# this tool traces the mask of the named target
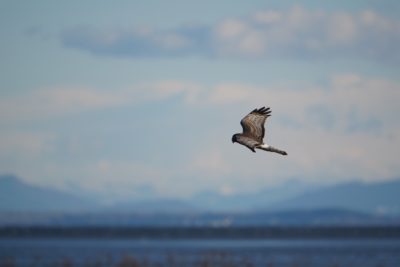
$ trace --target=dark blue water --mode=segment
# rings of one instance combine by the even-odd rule
[[[0,244],[0,266],[19,266],[23,267],[42,266],[94,266],[98,267],[103,266],[133,266],[137,267],[148,266],[234,266],[303,267],[396,267],[400,267],[400,240],[386,239],[328,240],[226,240],[130,240],[90,239],[1,239]]]

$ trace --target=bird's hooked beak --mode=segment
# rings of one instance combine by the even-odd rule
[[[235,143],[237,141],[236,136],[237,135],[233,135],[232,138],[232,143]]]

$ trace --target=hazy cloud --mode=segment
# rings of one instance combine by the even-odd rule
[[[202,54],[207,48],[209,31],[199,27],[192,27],[184,28],[168,31],[163,31],[146,28],[120,29],[122,28],[99,29],[91,27],[79,26],[62,32],[61,37],[62,43],[67,47],[78,48],[99,55],[105,55],[125,57],[160,57],[181,56],[195,53]]]
[[[22,133],[17,131],[4,131],[0,133],[0,158],[11,158],[15,157],[20,158],[26,158],[30,159],[34,158],[47,154],[51,153],[54,149],[53,145],[54,139],[54,135],[48,133],[26,132]]]
[[[156,144],[149,136],[142,136],[139,142],[146,144],[141,149],[154,151],[160,159],[169,159],[168,167],[157,161],[146,162],[136,158],[124,157],[118,160],[105,149],[98,150],[106,153],[96,153],[84,162],[73,163],[74,167],[54,161],[41,168],[23,154],[51,157],[57,148],[58,136],[54,133],[43,135],[18,133],[18,126],[14,131],[2,136],[0,157],[4,159],[18,159],[20,174],[30,173],[37,177],[43,173],[49,177],[62,174],[67,181],[72,176],[83,188],[101,191],[117,192],[120,196],[129,194],[137,185],[152,184],[157,192],[166,195],[189,195],[201,189],[223,188],[229,186],[230,190],[255,190],[254,185],[261,186],[275,181],[298,177],[308,180],[323,178],[327,181],[338,181],[358,177],[367,180],[394,178],[399,172],[398,149],[400,145],[400,123],[397,116],[400,112],[400,84],[392,81],[369,78],[350,73],[333,76],[325,85],[296,83],[279,86],[270,85],[258,86],[242,83],[222,83],[211,86],[181,81],[167,81],[136,85],[110,93],[106,90],[84,89],[79,90],[75,88],[38,91],[25,96],[2,99],[2,120],[14,121],[16,126],[22,120],[44,120],[50,116],[62,116],[108,108],[144,103],[150,108],[154,103],[167,102],[175,96],[180,96],[178,110],[173,116],[190,116],[185,125],[185,133],[177,132],[175,118],[163,123]],[[279,155],[257,153],[257,157],[246,149],[230,143],[231,135],[242,130],[238,121],[252,109],[266,104],[272,108],[272,116],[267,123],[267,143],[288,151],[289,155],[284,161]],[[171,158],[171,148],[163,138],[178,138],[180,144],[190,145],[190,149],[173,145],[174,158]],[[77,135],[76,146],[92,142],[94,136],[90,135],[90,141],[83,135]],[[146,120],[151,121],[154,115],[147,115]],[[112,188],[112,183],[117,181],[119,186]],[[127,141],[135,131],[129,131]],[[171,187],[171,181],[180,187]],[[131,144],[133,149],[139,144]],[[117,138],[125,136],[122,132]],[[117,145],[115,140],[112,147]]]
[[[107,107],[119,104],[125,101],[124,99],[119,96],[109,93],[96,91],[96,90],[85,88],[53,88],[33,91],[22,95],[16,95],[2,98],[0,101],[0,118],[2,122],[18,121],[23,120],[40,119],[68,114],[80,112],[84,110],[89,110]]]
[[[373,126],[382,127],[384,123],[386,128],[392,125],[400,126],[394,115],[400,111],[396,102],[400,100],[400,84],[384,80],[364,78],[354,74],[343,74],[332,77],[329,85],[325,87],[318,86],[297,84],[295,91],[292,87],[258,86],[254,86],[243,84],[222,84],[215,87],[208,95],[208,100],[210,104],[231,104],[260,105],[260,99],[267,99],[269,104],[273,107],[278,106],[288,115],[290,115],[290,119],[303,127],[335,127],[339,129],[346,129],[346,126],[356,128],[362,124],[368,128]]]
[[[168,30],[161,30],[146,28],[135,28],[131,29],[113,28],[103,29],[81,26],[65,30],[61,35],[61,40],[64,46],[83,50],[98,55],[129,57],[169,57],[195,55],[214,57],[247,58],[280,58],[303,59],[353,58],[366,59],[382,62],[399,63],[400,58],[399,53],[395,52],[400,44],[400,21],[385,17],[371,10],[365,10],[358,13],[337,12],[326,12],[322,10],[308,10],[300,6],[295,6],[287,10],[266,10],[257,12],[246,17],[234,18],[227,18],[214,25],[204,26],[189,26]]]
[[[208,99],[210,104],[228,106],[230,110],[244,109],[242,116],[246,115],[246,107],[257,107],[268,103],[272,108],[272,117],[267,123],[267,142],[288,151],[289,155],[284,162],[265,161],[263,156],[247,159],[246,155],[236,154],[231,151],[225,154],[224,160],[230,163],[229,169],[233,174],[237,174],[241,177],[261,177],[264,169],[268,169],[268,176],[275,180],[277,176],[298,177],[296,176],[329,180],[332,176],[335,180],[345,179],[352,177],[361,177],[366,180],[374,180],[395,177],[399,174],[397,151],[400,146],[398,135],[400,131],[400,124],[395,115],[400,112],[400,108],[397,104],[400,100],[400,84],[384,80],[372,79],[353,74],[342,74],[333,77],[328,85],[323,87],[308,85],[296,85],[296,89],[270,86],[262,87],[240,84],[229,84],[217,86],[211,91]],[[237,120],[237,133],[241,130],[239,123],[240,116]],[[242,160],[245,164],[236,164],[237,160]],[[259,166],[264,166],[262,171]]]
[[[34,91],[28,94],[5,97],[0,101],[0,116],[2,123],[32,120],[44,120],[77,113],[142,103],[154,103],[167,100],[173,96],[182,96],[182,100],[186,107],[195,106],[199,108],[216,107],[239,105],[243,107],[265,105],[266,101],[272,108],[279,106],[282,111],[279,114],[282,125],[311,129],[316,127],[344,131],[362,131],[377,134],[383,128],[400,127],[397,115],[400,111],[397,105],[400,101],[400,85],[394,82],[380,79],[370,79],[353,74],[334,75],[329,84],[325,87],[306,84],[296,84],[296,90],[291,84],[284,87],[271,85],[263,86],[257,86],[241,83],[221,83],[213,86],[209,86],[183,81],[166,81],[138,84],[126,88],[110,90],[99,90],[84,88],[58,88]]]
[[[66,87],[35,90],[21,95],[16,95],[4,97],[0,100],[0,122],[14,122],[32,120],[40,120],[88,111],[92,111],[107,108],[151,101],[162,100],[174,95],[184,95],[184,100],[189,104],[193,100],[200,90],[196,84],[177,81],[164,81],[162,82],[148,83],[138,84],[130,87],[114,90],[97,90],[92,88],[76,87]]]

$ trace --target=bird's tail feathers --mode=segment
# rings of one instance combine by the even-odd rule
[[[271,146],[266,145],[262,145],[257,147],[258,148],[266,151],[273,152],[283,155],[287,155],[287,152],[284,151]]]

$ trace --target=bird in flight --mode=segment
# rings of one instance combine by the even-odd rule
[[[249,148],[251,151],[256,152],[255,149],[259,149],[267,151],[272,152],[278,153],[282,155],[288,155],[285,151],[275,148],[264,143],[263,139],[265,134],[265,130],[264,125],[267,118],[271,116],[271,112],[270,108],[261,107],[263,108],[255,109],[252,111],[241,120],[241,125],[243,129],[243,133],[237,133],[232,136],[232,142],[234,143],[236,142]]]

